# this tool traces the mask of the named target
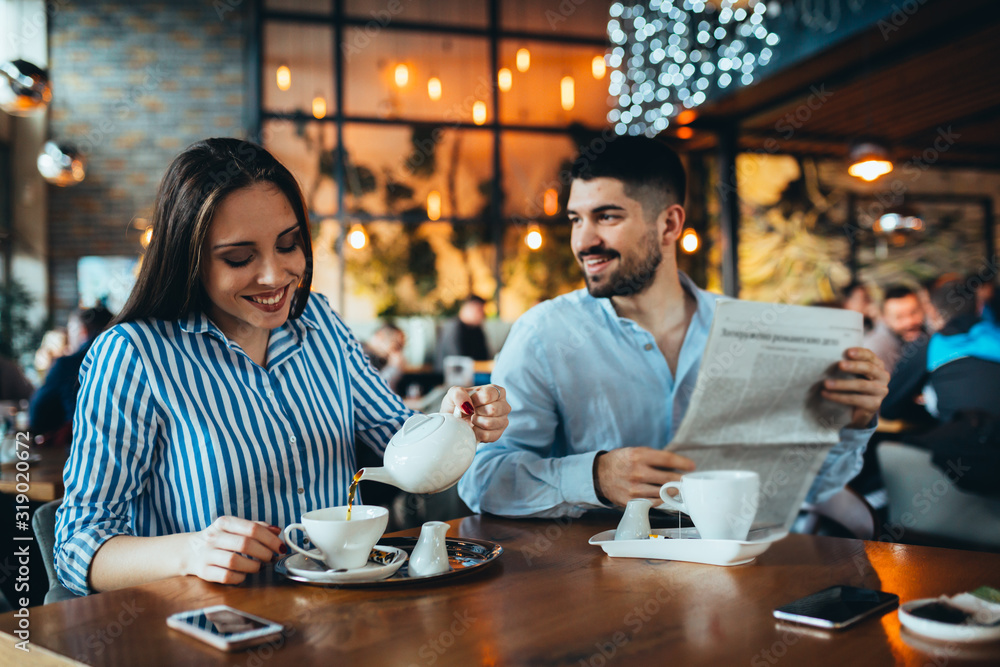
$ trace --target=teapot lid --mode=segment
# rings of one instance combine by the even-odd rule
[[[413,415],[405,422],[402,428],[392,439],[392,443],[401,446],[408,446],[424,440],[434,434],[445,423],[445,415],[438,413]]]

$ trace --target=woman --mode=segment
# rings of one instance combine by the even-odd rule
[[[238,583],[284,550],[279,529],[312,509],[346,504],[348,486],[355,470],[354,437],[380,453],[410,413],[371,368],[358,342],[322,296],[311,293],[312,257],[306,207],[293,175],[260,146],[233,139],[207,139],[188,148],[169,166],[156,199],[153,236],[130,299],[109,330],[96,339],[83,363],[71,454],[64,474],[66,491],[56,522],[56,567],[62,585],[79,594],[135,585],[175,575],[192,574],[211,582]],[[464,410],[482,442],[496,441],[506,426],[509,408],[501,388],[492,385],[465,390],[452,387],[442,404],[442,411]]]

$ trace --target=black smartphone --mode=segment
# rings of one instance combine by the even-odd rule
[[[897,607],[899,602],[898,595],[881,591],[839,585],[828,588],[775,609],[773,613],[774,617],[782,620],[830,629],[841,629],[849,627],[868,617],[881,615]]]

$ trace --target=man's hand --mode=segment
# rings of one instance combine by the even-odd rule
[[[647,498],[653,500],[655,505],[661,504],[659,489],[666,482],[679,480],[682,473],[693,471],[695,467],[694,462],[687,458],[670,452],[644,447],[625,447],[599,454],[597,459],[596,484],[598,493],[616,506],[625,506],[629,500],[637,498]]]
[[[824,381],[823,398],[853,407],[852,418],[847,427],[858,429],[867,427],[873,418],[878,414],[882,400],[887,395],[890,376],[883,364],[872,351],[864,348],[850,348],[845,353],[845,360],[839,361],[838,369],[861,377],[853,379],[828,379]]]

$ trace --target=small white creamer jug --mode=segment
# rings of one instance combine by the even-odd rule
[[[420,577],[443,573],[450,570],[446,544],[446,534],[449,527],[447,523],[436,521],[431,521],[423,523],[418,541],[409,558],[408,568],[409,576],[414,577]]]

